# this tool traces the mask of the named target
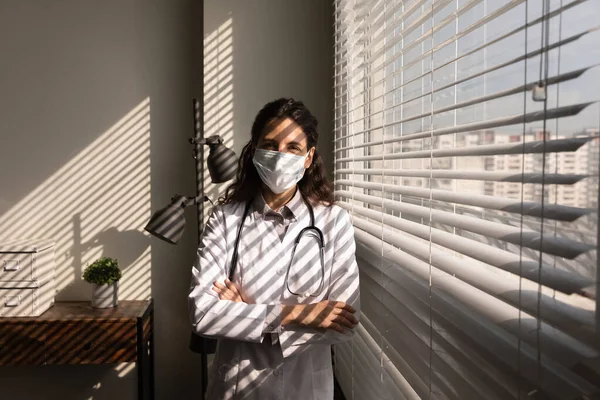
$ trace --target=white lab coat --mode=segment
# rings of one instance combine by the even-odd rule
[[[358,310],[355,317],[359,318],[359,276],[355,256],[354,233],[348,213],[338,206],[327,207],[321,206],[314,207],[315,225],[323,231],[325,245],[324,260],[324,290],[316,297],[309,297],[304,294],[316,293],[323,275],[319,259],[318,242],[310,235],[304,236],[297,248],[288,279],[291,292],[304,295],[295,295],[286,289],[285,279],[295,240],[299,232],[310,224],[308,209],[298,192],[287,205],[295,217],[282,241],[276,233],[273,221],[268,221],[257,207],[253,206],[244,224],[238,252],[238,260],[233,281],[240,286],[243,296],[249,304],[220,299],[212,289],[214,280],[223,282],[228,274],[237,231],[243,215],[244,204],[236,203],[214,207],[205,229],[194,267],[189,298],[190,317],[195,332],[201,335],[220,339],[209,377],[207,399],[242,399],[273,400],[294,399],[333,400],[333,376],[330,345],[351,339],[354,332],[350,330],[343,334],[330,330],[315,329],[289,325],[282,329],[280,323],[282,304],[315,303],[326,299],[346,302]]]

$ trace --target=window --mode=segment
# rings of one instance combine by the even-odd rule
[[[592,0],[336,0],[335,19],[335,184],[338,203],[352,214],[357,243],[357,256],[361,273],[362,318],[355,341],[335,347],[336,374],[347,399],[397,399],[408,398],[493,399],[533,398],[575,399],[583,394],[600,392],[599,346],[600,316],[597,305],[598,265],[596,250],[598,243],[598,158],[572,156],[578,151],[598,155],[600,110],[597,101],[600,54],[600,2]],[[573,188],[569,196],[559,195],[559,188]],[[561,165],[567,153],[570,166]]]

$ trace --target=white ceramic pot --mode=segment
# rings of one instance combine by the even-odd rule
[[[118,306],[118,281],[113,284],[109,285],[102,285],[92,284],[92,307],[97,308],[109,308]]]

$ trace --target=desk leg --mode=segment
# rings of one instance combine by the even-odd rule
[[[138,381],[138,400],[154,400],[154,325],[153,310],[150,308],[148,315],[141,317],[137,319],[137,359]],[[150,332],[147,340],[144,340],[143,324],[146,318],[150,318]]]
[[[147,356],[145,351],[147,351],[143,336],[143,318],[137,318],[137,361],[138,383],[138,400],[144,400],[148,398],[145,396],[146,388],[146,366]]]
[[[154,337],[154,315],[153,310],[150,316],[151,331],[149,337],[149,380],[149,387],[150,397],[149,395],[150,400],[154,400],[155,386],[154,377],[155,379],[155,371],[154,367],[155,365],[154,360],[155,362]]]

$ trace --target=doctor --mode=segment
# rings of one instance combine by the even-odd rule
[[[354,233],[348,213],[334,203],[331,181],[327,179],[322,161],[317,151],[317,120],[301,102],[290,99],[280,99],[266,105],[258,114],[252,127],[251,138],[242,151],[236,179],[208,218],[192,274],[191,290],[188,298],[191,322],[197,334],[220,339],[209,377],[207,399],[244,399],[271,400],[296,399],[333,400],[333,376],[330,345],[352,338],[359,316],[359,275],[355,257]]]

